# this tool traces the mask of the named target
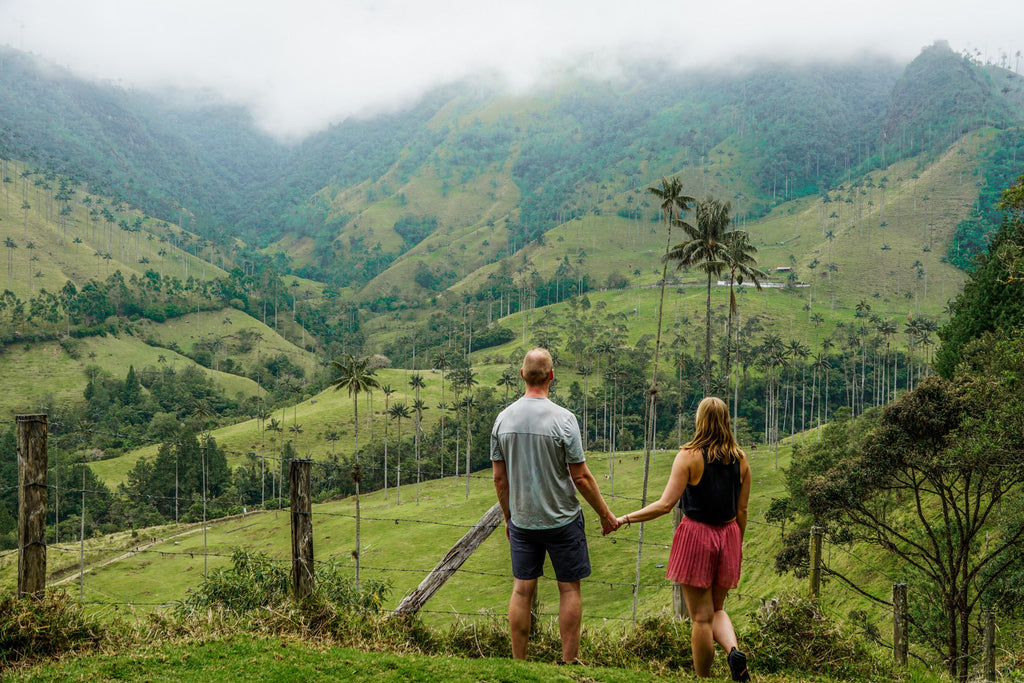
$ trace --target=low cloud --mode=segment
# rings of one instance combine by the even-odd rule
[[[697,7],[677,0],[591,1],[524,0],[494,4],[465,0],[265,1],[179,0],[0,0],[0,42],[54,61],[81,76],[110,80],[127,87],[214,90],[230,101],[248,106],[259,125],[278,136],[294,139],[351,116],[363,116],[403,106],[436,85],[482,74],[509,88],[525,89],[570,68],[599,74],[614,73],[621,63],[654,60],[688,68],[735,65],[755,59],[843,59],[866,51],[909,61],[925,46],[944,38],[957,50],[976,50],[994,62],[1023,48],[1024,2],[999,0],[971,3],[869,1],[842,6],[784,0],[774,3],[728,0]]]

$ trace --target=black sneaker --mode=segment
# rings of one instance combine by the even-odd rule
[[[733,681],[750,681],[750,676],[747,669],[747,662],[745,654],[736,648],[733,648],[727,656],[727,660]]]

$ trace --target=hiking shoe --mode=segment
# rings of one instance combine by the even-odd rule
[[[741,651],[734,647],[728,654],[727,659],[733,681],[750,681],[750,676],[747,669],[747,664],[746,655]]]

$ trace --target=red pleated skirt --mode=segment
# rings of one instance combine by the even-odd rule
[[[738,523],[733,521],[723,525],[709,525],[684,517],[675,530],[665,578],[682,584],[703,588],[717,587],[727,589],[737,588],[742,560],[741,537]]]

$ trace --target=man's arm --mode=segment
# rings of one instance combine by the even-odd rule
[[[618,526],[617,520],[608,507],[601,494],[596,480],[593,476],[585,462],[569,463],[569,471],[576,488],[588,503],[600,515],[602,526],[602,531],[605,535],[615,530]]]
[[[493,479],[498,501],[504,515],[506,530],[506,537],[509,538],[509,529],[508,527],[510,519],[509,496],[509,485],[506,464],[503,460],[496,460],[492,462]]]

